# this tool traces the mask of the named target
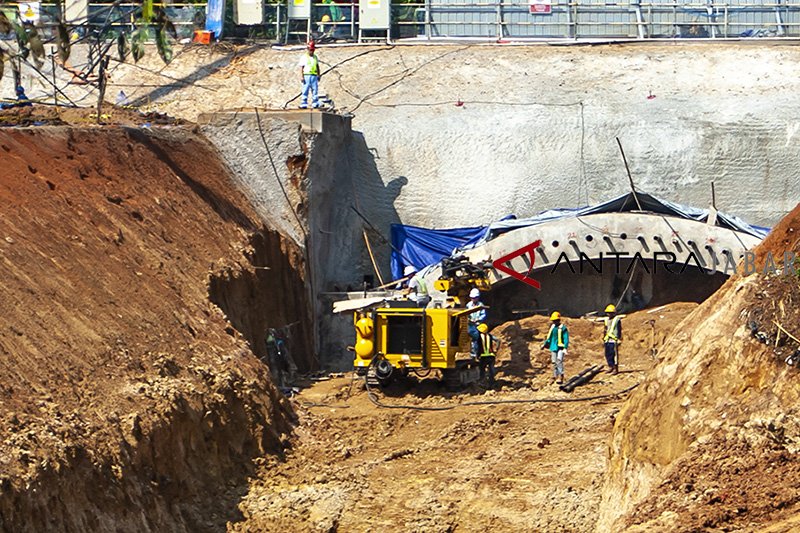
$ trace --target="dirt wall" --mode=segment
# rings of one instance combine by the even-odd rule
[[[280,452],[293,414],[271,385],[267,368],[254,357],[246,340],[209,298],[210,279],[224,270],[253,272],[262,256],[289,257],[270,274],[285,277],[301,295],[304,280],[280,272],[299,253],[291,242],[273,238],[243,194],[232,185],[230,173],[210,144],[184,129],[39,127],[0,130],[0,157],[5,175],[0,187],[0,349],[0,425],[6,429],[0,451],[0,529],[11,531],[75,531],[218,530],[237,516],[236,503],[255,456]],[[226,301],[225,289],[217,286],[215,296]],[[257,250],[260,238],[273,254]]]
[[[777,323],[793,331],[797,330],[800,288],[795,265],[789,265],[785,273],[733,277],[713,296],[694,311],[676,328],[660,353],[661,360],[619,412],[610,444],[610,457],[597,531],[641,530],[654,531],[694,531],[704,528],[755,530],[790,519],[797,512],[800,495],[800,474],[792,457],[799,441],[797,370],[785,362],[785,358],[800,348],[794,340],[778,338]],[[786,250],[797,254],[800,208],[796,208],[756,250],[762,267],[767,251],[781,258]]]

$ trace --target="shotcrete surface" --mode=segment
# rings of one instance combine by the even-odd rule
[[[800,52],[796,47],[765,43],[675,44],[579,47],[452,45],[424,47],[321,47],[318,53],[329,72],[323,74],[321,85],[340,111],[353,113],[353,129],[363,134],[383,183],[366,182],[356,190],[365,198],[380,197],[381,189],[392,183],[399,186],[392,206],[381,200],[364,209],[384,231],[391,221],[384,211],[394,207],[403,223],[438,227],[483,224],[511,212],[523,217],[551,207],[569,207],[602,201],[628,190],[627,176],[614,137],[622,141],[637,187],[677,202],[703,207],[711,203],[710,183],[715,182],[718,208],[757,224],[773,225],[790,210],[800,191],[800,181],[793,169],[798,166],[798,81],[794,71]],[[116,67],[110,95],[122,89],[133,103],[193,120],[200,113],[230,108],[297,106],[299,87],[295,63],[300,52],[251,47],[185,50],[168,66],[158,65],[157,53],[148,55],[142,64],[159,71],[159,76],[125,64]],[[195,84],[169,82],[164,76]],[[167,84],[155,90],[147,84]]]

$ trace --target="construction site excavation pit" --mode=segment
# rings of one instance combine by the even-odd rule
[[[332,110],[296,110],[297,52],[258,46],[188,46],[165,67],[154,53],[135,65],[120,63],[107,90],[125,94],[141,111],[108,106],[99,118],[94,110],[33,107],[0,111],[0,142],[0,312],[0,531],[577,531],[794,531],[800,524],[796,371],[800,357],[797,197],[795,95],[791,66],[800,59],[793,46],[753,45],[736,50],[669,43],[645,47],[387,46],[321,48]],[[485,324],[496,340],[496,384],[480,377],[469,357],[468,314],[458,315],[474,287],[488,310]],[[557,310],[568,331],[565,377],[587,376],[568,390],[554,380],[553,354],[545,346]],[[606,372],[603,311],[612,303],[623,317],[616,372]],[[457,350],[458,363],[477,379],[454,385],[433,362]],[[407,265],[432,298],[427,308],[417,306],[399,286]],[[371,382],[370,371],[394,357],[393,378]],[[359,368],[365,340],[372,342],[369,365]],[[729,71],[752,72],[752,78],[730,81]],[[774,104],[753,96],[772,91]]]

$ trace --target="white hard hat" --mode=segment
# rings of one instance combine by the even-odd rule
[[[472,298],[478,298],[480,297],[480,293],[479,289],[475,288],[474,288],[470,290],[469,297]]]
[[[412,265],[406,265],[404,269],[404,276],[407,276],[416,272],[416,268]]]

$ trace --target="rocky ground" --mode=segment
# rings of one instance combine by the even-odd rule
[[[553,382],[548,353],[539,349],[548,323],[542,316],[506,324],[493,330],[505,343],[499,353],[498,390],[485,390],[485,383],[454,394],[445,390],[433,376],[397,384],[376,393],[376,400],[387,407],[376,407],[360,382],[349,375],[312,383],[291,399],[300,419],[286,455],[263,458],[240,508],[246,520],[229,525],[233,531],[371,531],[386,530],[423,531],[594,531],[607,455],[606,442],[624,396],[612,396],[638,383],[658,359],[657,351],[676,323],[697,305],[677,303],[661,309],[636,313],[624,319],[627,338],[621,353],[621,374],[614,376],[604,373],[572,393],[561,392]],[[572,340],[566,365],[569,376],[602,361],[601,348],[602,325],[586,319],[566,319]]]

